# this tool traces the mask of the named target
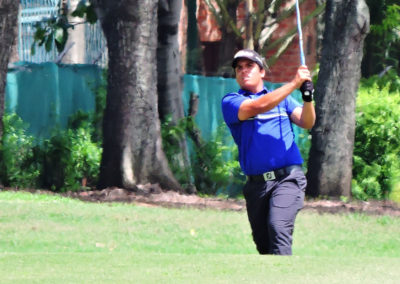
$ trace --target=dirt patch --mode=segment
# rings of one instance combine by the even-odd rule
[[[159,206],[173,208],[189,207],[192,208],[223,210],[246,211],[245,200],[225,198],[202,197],[192,194],[184,194],[172,191],[164,191],[156,185],[146,185],[139,187],[137,191],[130,191],[120,188],[108,188],[101,190],[95,190],[76,192],[67,192],[60,195],[77,199],[88,202],[116,202],[131,203],[142,206]],[[341,213],[362,213],[372,215],[386,215],[396,217],[400,217],[400,206],[394,202],[388,201],[370,201],[366,202],[358,201],[345,202],[338,200],[306,200],[304,206],[303,210],[318,212],[319,214],[330,213],[334,214]],[[27,190],[30,192],[43,194],[56,195],[52,192],[43,190]]]
[[[220,210],[231,210],[240,211],[245,209],[245,204],[244,200],[201,197],[194,194],[184,194],[173,191],[152,190],[146,191],[138,191],[134,192],[119,188],[109,188],[99,191],[71,192],[65,194],[70,197],[77,198],[84,201],[95,202],[118,202],[133,203],[144,206],[159,206],[177,208],[183,207],[202,208],[210,208]]]
[[[178,207],[209,208],[219,210],[228,210],[241,211],[246,209],[244,200],[221,198],[201,197],[197,195],[182,194],[174,191],[162,191],[158,186],[144,186],[135,192],[129,191],[119,188],[109,188],[99,191],[72,192],[66,193],[67,196],[90,202],[118,202],[133,203],[146,206],[158,206],[180,208]],[[304,210],[314,211],[320,213],[361,213],[377,215],[386,215],[400,217],[400,207],[396,203],[389,201],[370,201],[366,202],[358,201],[346,202],[338,200],[305,200]]]
[[[400,217],[400,209],[399,205],[394,202],[390,201],[356,201],[348,202],[329,200],[309,200],[305,202],[305,210],[315,211],[319,213],[362,213],[372,215],[386,215],[396,217]]]

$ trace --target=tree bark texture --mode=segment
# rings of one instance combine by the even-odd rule
[[[307,194],[314,196],[350,196],[351,192],[352,166],[352,159],[354,143],[355,125],[355,105],[360,76],[361,63],[364,39],[369,30],[369,10],[364,0],[328,0],[325,14],[326,20],[319,76],[315,91],[316,115],[316,123],[312,131],[312,143],[310,151],[307,176],[308,180]]]
[[[178,28],[182,4],[182,0],[159,0],[158,17],[158,37],[157,60],[157,68],[158,80],[157,84],[159,97],[158,101],[159,103],[158,107],[161,120],[165,119],[167,115],[172,115],[172,120],[175,122],[184,117],[184,113],[181,92],[182,87],[181,84],[180,57],[179,53],[178,32]]]
[[[13,0],[0,0],[0,137],[2,137],[3,131],[4,100],[5,96],[5,90],[7,73],[9,60],[11,55],[15,40],[16,40],[18,31],[15,27],[17,26],[18,20],[19,1]]]
[[[228,26],[220,31],[222,31],[221,43],[220,41],[218,56],[219,54],[218,61],[218,65],[217,63],[218,68],[217,73],[218,76],[231,77],[234,73],[231,65],[234,54],[239,50],[243,48],[243,44],[244,42],[243,38],[238,38],[230,26]],[[238,1],[228,1],[226,8],[231,19],[236,23],[237,13]]]
[[[97,0],[95,2],[107,41],[109,56],[108,89],[106,107],[103,125],[103,153],[100,171],[99,188],[115,186],[130,189],[136,189],[138,184],[157,183],[164,189],[181,190],[180,186],[173,176],[162,148],[157,98],[157,62],[156,58],[157,38],[157,16],[158,0],[141,1],[135,0],[117,1]]]
[[[317,61],[320,61],[321,57],[322,44],[323,38],[323,34],[325,27],[325,20],[324,22],[325,16],[325,12],[324,12],[317,16],[316,30],[317,32],[316,46],[317,44]],[[326,0],[317,0],[317,6],[320,6],[325,4],[326,2]]]
[[[178,38],[179,24],[182,7],[182,0],[160,0],[158,7],[158,36],[157,59],[157,71],[158,77],[157,81],[158,97],[158,110],[161,121],[164,121],[170,114],[173,125],[177,125],[180,119],[184,118],[184,113],[182,95],[182,78]],[[182,169],[182,172],[190,173],[184,169],[190,169],[190,163],[188,155],[188,151],[185,136],[180,139],[177,139],[175,143],[179,145],[180,153],[174,158]],[[184,180],[181,183],[187,184],[187,191],[192,192],[196,191],[194,185],[192,185],[190,175],[186,175]]]

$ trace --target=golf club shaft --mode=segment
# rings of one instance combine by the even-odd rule
[[[301,19],[299,6],[299,2],[300,1],[296,0],[296,9],[297,25],[299,40],[300,59],[301,66],[302,65],[306,65],[304,53],[303,48],[303,40],[301,24]]]

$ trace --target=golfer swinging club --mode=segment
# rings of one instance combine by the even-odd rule
[[[239,151],[239,160],[242,170],[247,176],[247,182],[243,189],[248,216],[252,231],[253,239],[260,254],[292,255],[292,238],[295,219],[298,212],[303,206],[305,188],[307,182],[301,166],[303,161],[294,139],[294,135],[291,122],[305,129],[311,129],[315,121],[315,113],[312,97],[313,88],[309,69],[304,65],[300,65],[292,81],[273,91],[269,91],[264,87],[263,80],[266,70],[264,61],[260,55],[253,50],[245,49],[235,53],[232,64],[240,90],[235,93],[228,93],[222,100],[222,108],[224,119],[230,130]],[[302,105],[288,95],[301,86],[304,104]]]

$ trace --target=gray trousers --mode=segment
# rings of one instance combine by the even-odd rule
[[[246,205],[248,216],[252,231],[253,239],[260,254],[267,254],[288,255],[292,255],[292,239],[295,219],[304,202],[304,193],[307,182],[304,173],[300,170],[295,170],[288,175],[275,180],[260,182],[248,181],[244,187],[243,192],[246,201]]]

